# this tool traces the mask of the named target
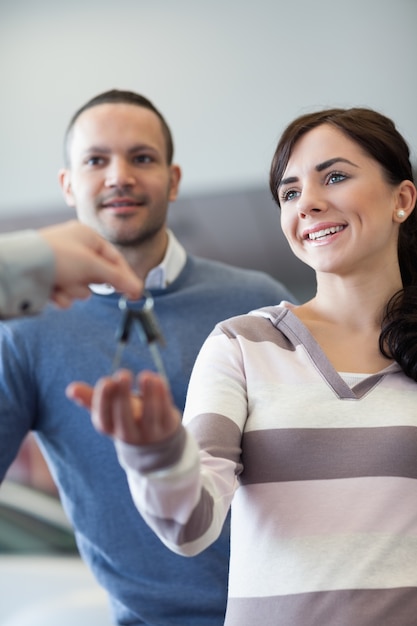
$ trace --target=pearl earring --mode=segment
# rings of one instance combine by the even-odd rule
[[[399,219],[403,220],[406,215],[405,211],[401,209],[397,211],[397,215],[398,219]]]

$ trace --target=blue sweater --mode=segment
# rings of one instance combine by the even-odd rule
[[[28,431],[34,431],[58,487],[64,507],[74,527],[80,552],[101,585],[108,591],[117,624],[164,626],[219,626],[223,623],[227,594],[229,528],[227,523],[215,544],[192,560],[176,555],[165,547],[141,519],[132,503],[125,474],[118,463],[112,441],[96,432],[91,423],[87,412],[65,398],[65,388],[72,381],[81,380],[94,384],[100,376],[110,374],[115,348],[115,331],[121,316],[118,306],[119,295],[94,295],[86,301],[79,301],[64,312],[50,307],[37,317],[5,322],[0,325],[0,479],[4,476]],[[181,274],[167,289],[152,291],[156,314],[167,345],[161,352],[176,404],[183,409],[188,381],[195,358],[204,340],[218,321],[263,306],[294,299],[286,289],[267,275],[189,256]],[[133,332],[121,364],[135,372],[145,368],[154,369],[148,349]]]

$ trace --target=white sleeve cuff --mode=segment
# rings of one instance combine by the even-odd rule
[[[55,260],[52,250],[44,239],[34,230],[28,230],[0,235],[0,317],[4,318],[17,317],[38,313],[46,303],[50,295],[53,283],[55,268]]]

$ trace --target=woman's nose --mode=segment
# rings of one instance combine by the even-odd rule
[[[310,214],[325,211],[327,208],[327,204],[323,196],[317,188],[313,187],[305,187],[301,192],[298,198],[297,207],[300,217],[304,218],[310,215]]]

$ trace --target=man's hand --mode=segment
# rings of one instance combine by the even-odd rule
[[[173,405],[171,395],[163,378],[156,373],[145,371],[138,376],[140,395],[132,395],[132,374],[127,370],[121,370],[113,376],[100,379],[94,388],[82,382],[71,383],[66,390],[67,397],[91,411],[93,425],[98,431],[130,444],[137,445],[143,445],[159,443],[173,435],[180,425],[181,419],[180,413]]]
[[[136,299],[140,297],[143,287],[142,283],[116,248],[89,227],[75,220],[37,230],[39,234],[43,237],[53,250],[56,264],[54,285],[50,298],[59,306],[64,308],[69,307],[73,300],[87,298],[91,293],[88,287],[89,283],[109,283],[118,291],[125,294],[132,299]]]

